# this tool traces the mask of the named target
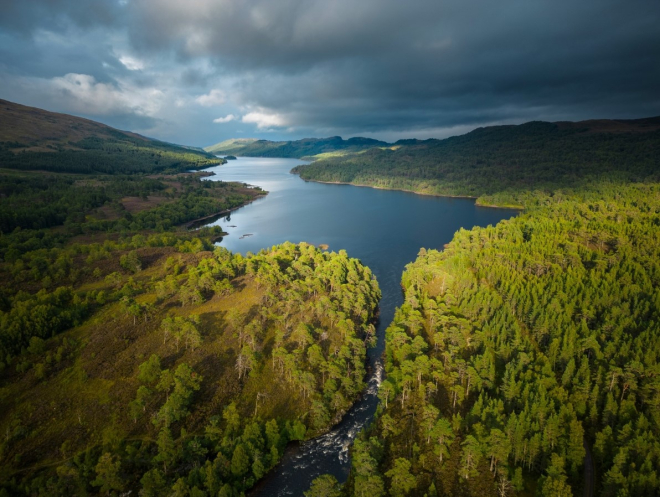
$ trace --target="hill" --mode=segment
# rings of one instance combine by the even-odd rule
[[[405,298],[386,334],[385,368],[388,375],[379,388],[382,411],[374,424],[356,440],[352,455],[353,469],[345,490],[348,495],[384,495],[366,490],[386,486],[394,496],[401,488],[413,490],[406,495],[555,496],[656,496],[660,490],[657,473],[660,466],[660,340],[659,239],[660,184],[611,184],[558,197],[547,195],[521,215],[493,226],[459,231],[443,251],[421,249],[415,262],[408,264],[401,280]]]
[[[328,253],[307,244],[284,244],[256,254],[234,255],[213,244],[223,233],[220,226],[191,229],[195,222],[228,212],[265,194],[261,188],[221,181],[204,181],[201,174],[187,170],[222,162],[206,153],[152,140],[91,121],[3,102],[0,159],[0,433],[0,495],[117,495],[118,491],[143,495],[241,495],[278,462],[290,440],[301,440],[325,431],[345,413],[364,388],[366,350],[372,343],[380,289],[370,270],[344,252]]]
[[[364,362],[380,292],[371,271],[344,253],[328,253],[307,244],[295,245],[288,243],[245,257],[215,247],[203,236],[184,242],[167,233],[103,243],[102,254],[78,256],[101,247],[76,245],[50,251],[66,263],[44,267],[41,276],[60,274],[70,286],[45,289],[33,295],[21,293],[11,297],[10,310],[0,312],[0,426],[4,431],[0,447],[0,495],[74,495],[93,495],[120,490],[142,495],[168,495],[176,485],[183,495],[240,495],[277,463],[288,442],[323,432],[347,410],[364,387]],[[24,275],[9,276],[1,265],[3,280],[25,288]]]
[[[293,141],[274,141],[250,139],[232,139],[204,148],[208,152],[219,155],[225,155],[229,154],[241,156],[300,158],[341,151],[346,152],[355,152],[375,147],[386,147],[391,145],[387,143],[369,138],[355,137],[344,141],[340,136],[325,138],[309,138]]]
[[[412,191],[427,194],[481,197],[480,203],[521,206],[526,201],[519,196],[521,191],[546,190],[587,185],[595,180],[610,179],[629,182],[657,179],[660,172],[660,117],[636,120],[598,120],[573,123],[532,122],[515,126],[497,126],[480,128],[464,135],[441,140],[402,140],[387,148],[376,148],[322,159],[294,169],[305,180],[336,182]]]
[[[245,149],[254,143],[260,141],[260,140],[253,138],[246,138],[244,139],[229,139],[205,148],[204,150],[208,152],[220,155],[223,154],[232,154],[235,152],[239,152]],[[272,141],[267,143],[273,143]]]
[[[23,170],[44,170],[56,172],[95,173],[178,172],[207,167],[223,163],[219,159],[201,150],[158,141],[133,133],[119,130],[87,119],[25,106],[0,99],[0,167]]]

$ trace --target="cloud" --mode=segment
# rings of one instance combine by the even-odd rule
[[[244,115],[241,120],[243,123],[256,124],[258,129],[267,129],[275,127],[283,127],[288,125],[286,119],[282,116],[278,114],[259,111],[255,111]]]
[[[222,90],[214,89],[207,94],[202,95],[196,98],[196,102],[205,107],[211,107],[221,105],[225,103],[226,99],[224,92]]]
[[[227,123],[236,119],[236,118],[237,117],[232,114],[228,114],[228,115],[224,117],[220,117],[213,120],[213,123]]]
[[[145,63],[140,60],[127,55],[119,55],[118,59],[126,68],[132,71],[141,70],[145,69]]]
[[[24,103],[51,102],[58,110],[76,112],[94,110],[99,115],[150,116],[158,119],[157,137],[174,141],[193,140],[195,145],[206,145],[240,132],[278,139],[336,135],[407,136],[443,135],[493,123],[517,123],[535,119],[632,118],[660,114],[660,68],[655,47],[660,46],[660,3],[643,0],[549,0],[457,1],[417,0],[407,3],[396,0],[245,0],[143,0],[91,2],[68,0],[0,1],[0,72],[10,84],[1,85],[0,96],[14,95]],[[17,82],[36,78],[50,82],[40,95]],[[233,126],[211,126],[211,122],[232,111]],[[70,81],[62,74],[87,75],[94,81]],[[59,97],[51,97],[56,86]]]
[[[65,30],[72,26],[86,29],[98,26],[111,26],[121,21],[123,14],[122,7],[118,2],[110,1],[79,2],[72,0],[32,0],[25,2],[10,0],[0,0],[0,27],[9,31],[29,36],[37,30],[46,29],[57,31]]]
[[[46,84],[48,88],[54,97],[61,99],[63,105],[72,111],[89,115],[114,115],[130,113],[149,116],[154,114],[160,106],[163,95],[160,90],[153,88],[137,88],[126,85],[98,82],[92,75],[69,73],[62,77],[55,77]]]
[[[319,133],[327,128],[347,133],[447,129],[457,126],[476,126],[492,122],[521,122],[528,119],[624,117],[660,112],[656,88],[660,85],[660,67],[655,62],[654,47],[660,45],[660,4],[634,0],[539,1],[511,0],[496,4],[486,0],[467,0],[457,3],[418,0],[408,5],[395,0],[332,1],[300,0],[233,2],[226,0],[194,0],[186,6],[174,0],[142,0],[131,5],[131,42],[142,51],[175,52],[180,60],[210,59],[219,70],[237,79],[231,95],[243,106],[270,109],[270,115],[287,115],[287,124]],[[277,118],[268,118],[257,112],[245,117],[262,129],[285,125]]]

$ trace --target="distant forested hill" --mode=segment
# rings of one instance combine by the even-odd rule
[[[377,148],[321,159],[310,165],[299,166],[293,170],[306,180],[337,182],[413,191],[428,194],[472,196],[477,197],[488,195],[482,202],[500,205],[522,205],[519,191],[548,190],[586,185],[596,180],[608,179],[626,182],[657,180],[660,176],[660,117],[636,120],[604,120],[573,123],[532,122],[517,126],[500,126],[481,128],[464,135],[441,140],[402,140],[387,148]]]
[[[90,120],[21,105],[0,99],[0,167],[21,170],[45,170],[55,172],[121,174],[140,172],[146,173],[179,172],[207,167],[223,163],[219,159],[201,150],[188,147],[183,147],[151,139],[132,133],[118,130]]]
[[[372,139],[357,137],[344,140],[339,136],[327,138],[307,138],[295,141],[288,141],[278,142],[265,140],[245,139],[234,139],[225,141],[206,148],[207,152],[219,155],[225,155],[230,154],[242,156],[299,158],[340,151],[347,152],[355,152],[376,147],[391,146],[388,143]]]

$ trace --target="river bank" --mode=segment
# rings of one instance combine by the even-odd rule
[[[304,182],[335,185],[346,185],[365,188],[370,188],[378,190],[391,191],[397,191],[424,196],[448,198],[469,199],[474,200],[476,206],[481,207],[503,209],[509,209],[519,211],[524,210],[524,207],[520,205],[501,205],[480,203],[480,197],[464,195],[455,195],[424,192],[400,188],[394,188],[384,187],[366,184],[360,184],[347,182],[329,181],[325,181],[300,178]],[[299,176],[296,172],[292,172],[290,173]]]
[[[183,225],[185,229],[192,229],[199,228],[207,224],[241,208],[246,206],[259,199],[263,198],[267,196],[268,192],[264,192],[261,194],[257,195],[249,201],[242,204],[238,206],[228,209],[206,216],[193,220],[188,222]],[[213,174],[207,176],[213,176]],[[223,234],[227,236],[227,233]]]

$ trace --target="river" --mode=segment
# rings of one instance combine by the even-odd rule
[[[381,357],[384,347],[384,331],[391,321],[396,307],[403,302],[400,279],[406,264],[415,259],[421,247],[441,249],[459,229],[494,224],[517,214],[513,210],[477,207],[472,199],[424,196],[406,192],[382,190],[344,185],[335,185],[306,182],[288,172],[295,166],[304,162],[293,159],[260,158],[240,158],[207,170],[216,173],[207,180],[237,181],[259,186],[268,191],[268,195],[210,224],[221,226],[228,234],[219,244],[234,252],[254,252],[288,241],[296,243],[302,241],[317,245],[328,244],[331,251],[345,250],[371,268],[378,280],[382,292],[379,323],[377,327],[378,344],[369,353],[371,375],[367,391],[332,431],[321,437],[290,448],[276,468],[259,483],[251,496],[302,496],[316,476],[326,473],[333,474],[341,483],[347,479],[350,463],[347,450],[358,431],[373,418],[378,402],[376,391],[382,375]]]

